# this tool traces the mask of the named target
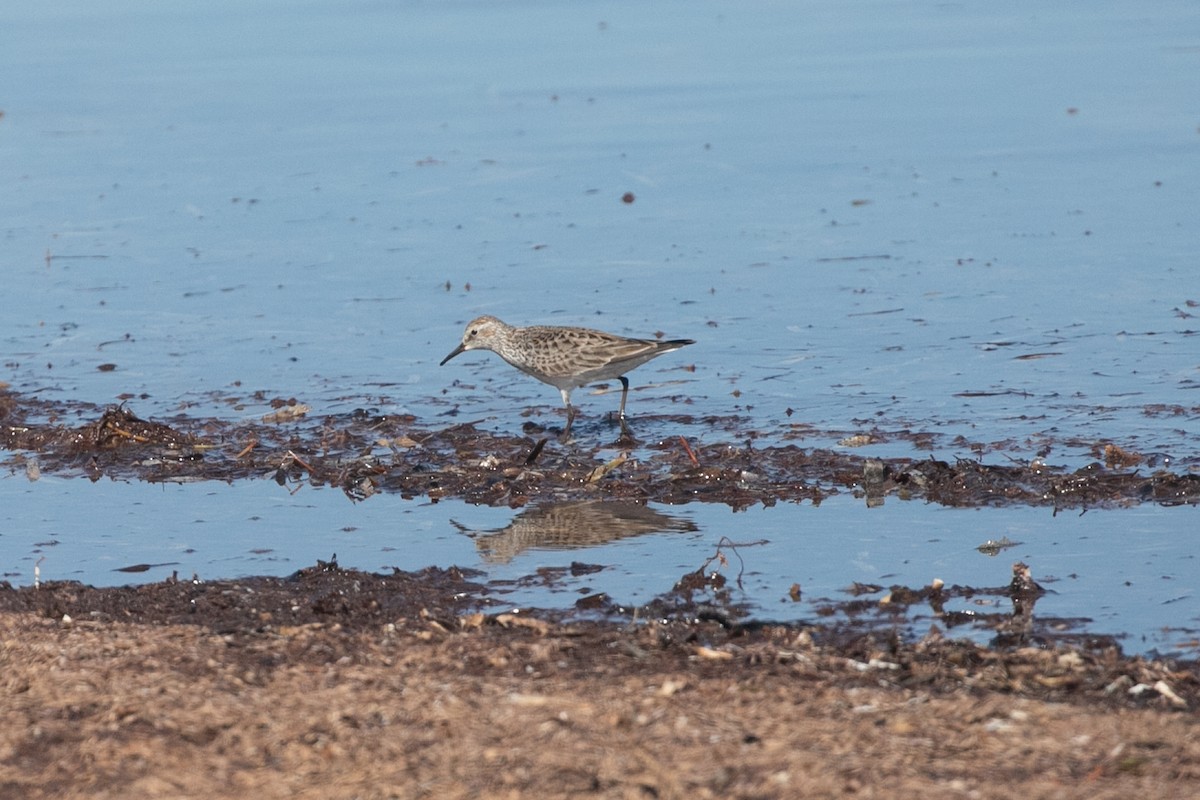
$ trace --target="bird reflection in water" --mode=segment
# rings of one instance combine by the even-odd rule
[[[673,531],[686,532],[699,530],[691,520],[661,513],[635,502],[590,500],[542,504],[527,509],[516,515],[505,528],[489,531],[473,531],[450,520],[460,531],[473,537],[484,561],[491,563],[507,563],[526,549],[572,549],[598,546],[621,539],[652,533]]]

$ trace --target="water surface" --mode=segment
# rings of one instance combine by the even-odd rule
[[[833,446],[855,432],[913,430],[933,434],[933,455],[1085,464],[1110,440],[1180,470],[1197,469],[1200,372],[1195,210],[1200,202],[1199,7],[1190,2],[1096,3],[1086,7],[764,3],[389,3],[334,7],[311,2],[182,6],[122,1],[10,7],[0,28],[0,181],[0,264],[7,279],[0,314],[1,379],[19,391],[102,404],[126,399],[140,415],[262,415],[269,397],[299,398],[318,414],[367,407],[517,431],[529,411],[549,426],[559,422],[557,393],[480,354],[437,367],[471,317],[488,312],[515,323],[589,324],[628,334],[697,338],[698,345],[635,372],[631,414],[663,413],[666,395],[686,395],[696,415],[736,413],[769,438],[801,433],[803,446]],[[698,530],[628,538],[585,557],[611,565],[612,592],[632,602],[654,594],[725,536],[775,542],[752,551],[753,593],[767,609],[797,580],[808,598],[886,575],[1004,585],[1011,558],[1027,558],[1040,578],[1054,576],[1063,614],[1099,615],[1098,629],[1148,635],[1160,625],[1194,625],[1198,608],[1188,591],[1195,509],[1141,508],[1065,517],[1027,508],[962,512],[896,502],[869,511],[850,501],[736,514],[704,507],[673,508]],[[504,529],[513,512],[377,498],[352,506],[337,492],[288,493],[276,485],[149,487],[15,478],[0,479],[0,567],[24,583],[47,541],[43,573],[96,581],[140,579],[110,567],[163,560],[211,576],[287,570],[333,553],[354,566],[478,563],[499,577],[581,554],[543,550],[488,564],[449,518],[475,529]],[[990,559],[972,547],[999,533],[1025,546]],[[605,414],[616,399],[577,393],[583,415]],[[911,454],[911,445],[883,438],[864,453]],[[690,429],[689,437],[719,441],[726,433]]]

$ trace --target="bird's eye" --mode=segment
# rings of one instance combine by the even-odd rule
[[[476,329],[472,329],[469,334],[473,339],[476,335],[477,337],[478,330]]]

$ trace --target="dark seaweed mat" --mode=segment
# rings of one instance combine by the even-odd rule
[[[940,692],[995,690],[1044,700],[1098,703],[1114,707],[1194,708],[1200,697],[1200,673],[1195,662],[1125,656],[1112,638],[1062,635],[1046,640],[1036,632],[1047,627],[1030,617],[1037,586],[1021,585],[1015,576],[1013,586],[981,591],[1009,596],[1030,637],[999,638],[986,647],[934,633],[917,638],[898,635],[897,629],[847,622],[841,624],[736,622],[733,612],[695,601],[696,576],[685,575],[673,591],[638,610],[610,608],[606,614],[581,617],[567,613],[523,608],[519,613],[486,613],[493,605],[476,573],[455,568],[379,574],[343,569],[335,561],[318,563],[287,578],[256,577],[223,581],[175,578],[141,586],[98,588],[60,581],[19,588],[0,581],[0,613],[30,613],[68,625],[195,625],[225,637],[228,657],[259,671],[296,663],[321,663],[344,658],[361,636],[457,637],[464,651],[458,668],[490,674],[489,645],[502,649],[514,640],[559,640],[563,668],[581,670],[594,677],[609,669],[624,675],[681,670],[744,674],[744,670],[805,662],[819,677],[845,685],[891,685]],[[896,603],[937,601],[960,590],[892,588]],[[1157,690],[1134,692],[1129,687],[1158,685],[1164,681],[1180,700],[1172,701]],[[727,658],[696,660],[697,649],[721,648]],[[265,640],[281,644],[267,654],[260,645]]]
[[[653,442],[590,444],[583,440],[562,445],[530,422],[521,436],[494,434],[467,422],[434,428],[410,416],[383,415],[367,410],[315,418],[288,414],[295,400],[272,400],[278,416],[239,422],[179,415],[162,421],[143,420],[127,407],[55,403],[11,392],[0,393],[0,449],[10,453],[0,464],[33,477],[43,474],[157,482],[225,481],[270,478],[285,486],[335,486],[357,501],[383,491],[407,497],[459,498],[472,503],[516,507],[541,500],[620,499],[675,504],[694,502],[722,503],[737,509],[780,502],[819,501],[847,491],[877,503],[890,496],[960,507],[1031,505],[1068,509],[1119,507],[1148,502],[1170,505],[1200,503],[1200,474],[1144,468],[1140,455],[1099,442],[1092,448],[1106,458],[1072,470],[1032,460],[993,464],[974,459],[872,458],[830,449],[806,449],[794,444],[762,445],[737,417],[703,418],[679,415],[648,418],[654,429],[674,432]],[[719,430],[729,441],[689,446],[686,437],[700,426],[708,439]]]

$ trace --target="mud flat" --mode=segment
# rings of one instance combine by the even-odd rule
[[[374,576],[322,564],[289,578],[200,583],[185,580],[110,590],[60,583],[0,591],[5,720],[0,737],[0,786],[9,797],[228,797],[250,792],[262,797],[686,797],[892,796],[914,790],[977,797],[1189,797],[1200,777],[1200,740],[1195,713],[1200,687],[1196,665],[1126,658],[1111,644],[985,648],[933,636],[910,645],[877,635],[842,635],[810,627],[726,624],[681,613],[665,619],[564,621],[539,613],[482,613],[469,577],[451,570]]]
[[[996,465],[972,459],[870,458],[841,450],[807,449],[795,444],[765,443],[737,417],[701,418],[679,415],[642,419],[656,430],[674,431],[652,442],[550,444],[551,432],[529,422],[523,435],[497,435],[468,422],[433,428],[411,417],[387,416],[365,410],[310,419],[307,407],[293,399],[272,399],[274,411],[257,420],[236,423],[214,418],[140,419],[131,408],[52,403],[13,393],[0,393],[0,450],[12,452],[0,465],[35,476],[43,474],[174,482],[221,481],[271,477],[280,483],[339,487],[355,500],[380,492],[517,507],[538,499],[629,499],[667,503],[711,502],[738,508],[780,502],[813,501],[846,491],[880,499],[890,494],[952,506],[979,507],[1013,504],[1049,506],[1056,509],[1109,507],[1151,502],[1175,505],[1200,503],[1200,474],[1163,468],[1159,454],[1143,455],[1102,440],[1089,445],[1097,460],[1072,471],[1033,457]],[[699,430],[729,439],[692,446],[687,435]],[[920,449],[929,434],[898,432],[892,438],[906,437]],[[630,457],[632,444],[639,445],[636,458]]]
[[[1041,589],[1016,564],[1011,585],[990,589],[1012,602],[988,647],[933,632],[909,641],[875,625],[772,624],[743,615],[704,571],[682,575],[673,590],[636,609],[593,595],[571,611],[516,610],[496,602],[483,575],[459,568],[376,574],[343,569],[333,559],[286,577],[207,581],[183,576],[140,586],[95,588],[67,581],[0,587],[0,648],[5,726],[0,731],[0,795],[31,797],[573,797],[891,797],[913,792],[970,797],[1192,797],[1200,777],[1200,670],[1195,662],[1126,656],[1113,639],[1054,635],[1030,613]],[[687,445],[686,433],[642,447],[636,460],[588,449],[547,451],[539,430],[498,438],[467,424],[429,430],[412,420],[362,414],[233,425],[214,420],[144,421],[127,408],[54,407],[10,394],[0,399],[0,445],[13,472],[178,481],[262,478],[336,486],[359,499],[381,491],[520,506],[539,497],[718,502],[733,506],[820,499],[833,493],[916,496],[947,504],[1033,503],[1061,508],[1149,502],[1194,504],[1200,496],[1195,474],[1144,469],[1137,455],[1109,446],[1093,466],[1068,472],[1033,461],[1004,467],[914,459],[870,459],[785,445]],[[937,605],[954,587],[892,587],[889,603]]]

